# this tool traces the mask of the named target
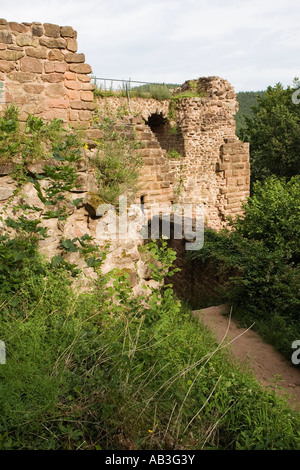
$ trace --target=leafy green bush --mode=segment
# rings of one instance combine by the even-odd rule
[[[205,269],[206,262],[212,264],[220,277],[224,279],[224,284],[220,294],[224,301],[229,302],[235,306],[236,315],[248,326],[254,321],[256,329],[262,333],[264,337],[278,348],[289,359],[291,355],[291,343],[300,336],[299,318],[300,302],[300,267],[299,263],[300,241],[298,222],[300,214],[300,177],[294,177],[288,182],[271,177],[263,183],[256,183],[254,187],[254,193],[245,206],[245,212],[243,217],[239,217],[236,222],[232,224],[232,231],[226,230],[217,233],[208,229],[205,234],[205,241],[203,249],[197,252],[192,252],[189,256],[199,261],[199,269]],[[271,325],[276,324],[282,326],[271,331]]]
[[[263,96],[257,96],[258,104],[252,110],[252,117],[245,117],[246,126],[240,130],[240,134],[243,140],[250,143],[251,167],[253,181],[258,180],[262,180],[273,174],[279,177],[291,178],[299,173],[300,163],[300,107],[292,102],[292,94],[298,86],[296,82],[293,87],[284,88],[282,84],[279,83],[273,87],[269,86]]]
[[[0,119],[0,161],[10,160],[15,156],[21,157],[24,162],[34,161],[51,158],[64,149],[68,151],[72,150],[77,152],[82,145],[79,133],[65,129],[61,120],[55,119],[49,122],[45,122],[41,118],[30,115],[27,118],[24,131],[20,128],[19,115],[19,110],[13,105],[6,108],[3,115]]]
[[[97,171],[96,175],[99,185],[99,194],[106,202],[117,205],[119,196],[124,194],[133,195],[137,190],[137,182],[139,174],[139,169],[143,163],[140,155],[137,151],[141,144],[136,138],[133,139],[125,135],[121,128],[120,130],[116,128],[116,117],[112,115],[105,115],[100,119],[99,127],[103,132],[103,137],[98,147],[97,157],[90,162],[95,165]]]

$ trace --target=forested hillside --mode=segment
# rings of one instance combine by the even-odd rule
[[[263,97],[265,92],[263,91],[246,91],[237,93],[237,98],[239,105],[239,111],[235,114],[236,126],[236,131],[238,136],[241,128],[245,126],[245,121],[244,116],[248,117],[252,117],[252,107],[257,105],[257,96]]]

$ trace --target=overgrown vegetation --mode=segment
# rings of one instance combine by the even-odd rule
[[[10,279],[19,271],[19,284],[8,294],[2,284],[0,289],[1,307],[0,337],[7,342],[7,364],[0,367],[1,388],[0,393],[0,449],[171,449],[180,447],[186,449],[298,449],[300,445],[298,414],[291,412],[284,400],[276,397],[274,392],[264,392],[252,377],[234,367],[222,346],[218,347],[204,327],[186,311],[174,297],[171,285],[161,289],[153,289],[150,296],[133,297],[128,281],[128,273],[112,272],[113,287],[105,287],[108,279],[100,275],[92,291],[80,294],[73,292],[66,270],[43,261],[37,251],[35,240],[28,234],[27,242],[31,245],[31,253],[22,250],[22,257],[28,261],[14,266],[10,273]],[[153,278],[160,280],[175,260],[174,253],[162,243],[161,247],[153,242],[148,248],[152,258],[162,264],[162,271],[152,262]],[[6,246],[6,253],[16,257],[16,246]]]
[[[119,196],[125,194],[130,198],[134,196],[137,190],[139,171],[142,164],[141,154],[137,151],[141,146],[141,142],[139,142],[134,133],[126,136],[125,127],[121,124],[117,125],[117,116],[108,112],[102,116],[98,116],[96,120],[98,128],[103,131],[103,137],[98,143],[98,151],[96,156],[91,162],[96,168],[96,175],[99,186],[99,195],[107,202],[116,205],[119,200]]]
[[[98,86],[94,91],[95,97],[108,97],[112,96],[127,97],[133,98],[136,97],[138,98],[164,100],[170,99],[172,90],[180,85],[170,84],[144,84],[146,85],[136,86],[130,89],[124,85],[121,89],[117,90],[113,89],[114,88],[104,89]]]
[[[240,131],[240,135],[244,141],[250,142],[251,163],[252,181],[258,180],[262,181],[267,177],[271,175],[289,178],[299,173],[300,163],[300,106],[293,103],[292,94],[299,87],[296,80],[293,86],[285,88],[279,83],[273,87],[269,87],[262,97],[259,96],[257,104],[252,110],[252,116],[245,118],[245,125]]]
[[[206,262],[213,263],[216,271],[224,281],[223,289],[218,293],[219,301],[227,301],[234,306],[235,315],[247,326],[255,322],[255,328],[290,360],[292,342],[300,336],[299,320],[300,298],[300,234],[299,230],[300,204],[300,175],[287,182],[272,176],[263,183],[255,182],[253,194],[244,206],[245,214],[232,223],[232,230],[224,230],[220,232],[206,231],[203,249],[189,256],[200,261],[200,269],[205,269]]]
[[[80,136],[78,132],[71,132],[65,129],[61,120],[55,119],[47,123],[40,118],[32,115],[29,115],[26,121],[24,130],[21,129],[20,125],[18,108],[13,105],[6,108],[2,117],[0,117],[0,161],[10,161],[15,157],[20,157],[23,162],[27,162],[53,158],[57,153],[67,149],[69,152],[72,148],[76,153],[81,145]]]

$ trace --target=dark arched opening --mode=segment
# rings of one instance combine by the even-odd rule
[[[181,130],[178,126],[171,127],[170,122],[160,113],[152,113],[149,117],[146,123],[151,129],[160,144],[161,148],[167,151],[169,158],[175,158],[184,157],[184,142]]]

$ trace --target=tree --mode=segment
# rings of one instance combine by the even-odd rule
[[[252,173],[252,180],[262,180],[271,175],[275,175],[279,177],[285,177],[289,179],[300,172],[300,104],[295,104],[295,99],[291,99],[299,86],[298,79],[294,79],[293,87],[288,86],[285,90],[280,82],[273,87],[269,86],[263,96],[258,96],[258,102],[257,106],[253,107],[253,116],[245,118],[246,125],[240,132],[242,140],[250,142],[251,165]]]

